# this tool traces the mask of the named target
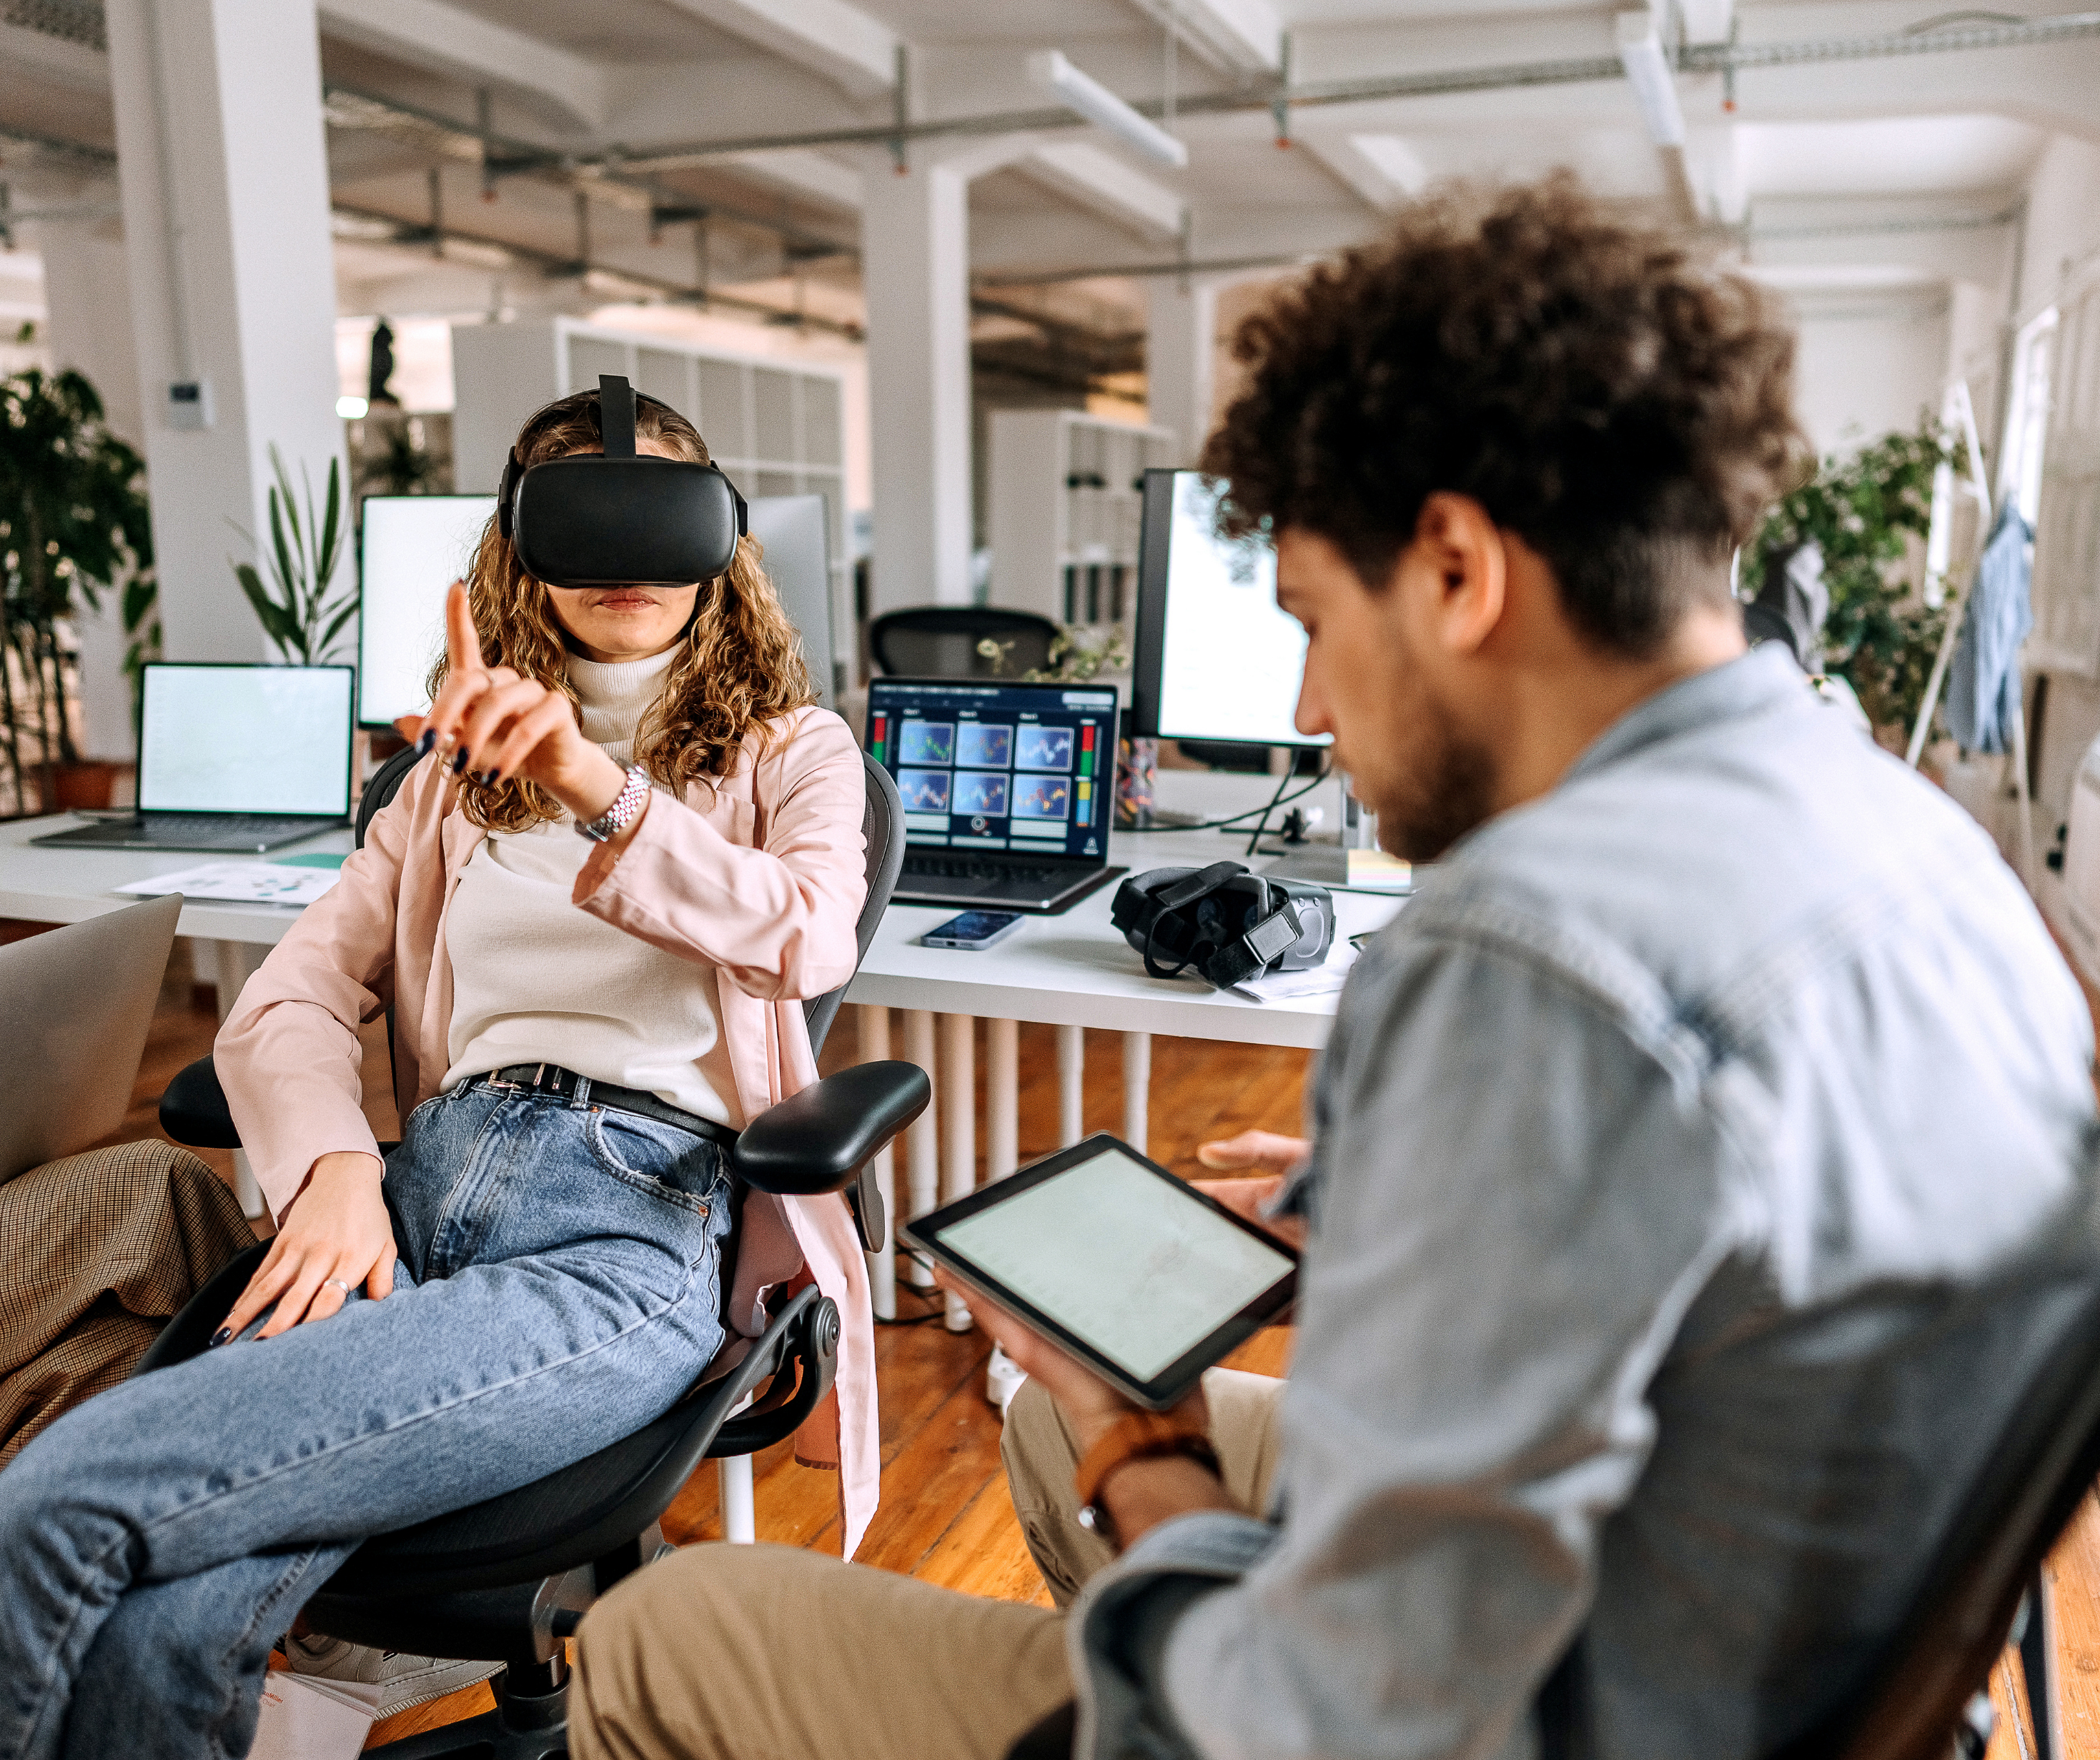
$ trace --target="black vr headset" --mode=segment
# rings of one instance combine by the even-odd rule
[[[601,376],[598,391],[602,455],[577,454],[522,468],[514,445],[508,459],[499,495],[498,530],[512,542],[525,572],[549,587],[681,586],[712,580],[726,572],[748,524],[747,504],[725,473],[714,465],[637,454],[635,392],[624,376]]]
[[[1323,886],[1254,873],[1240,863],[1224,860],[1201,870],[1166,867],[1131,877],[1120,884],[1111,908],[1111,922],[1142,955],[1149,976],[1171,979],[1192,966],[1214,987],[1225,988],[1271,971],[1300,971],[1322,963],[1332,944],[1335,925],[1332,895]]]

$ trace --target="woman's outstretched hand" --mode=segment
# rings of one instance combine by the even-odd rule
[[[465,583],[455,581],[448,591],[446,606],[448,667],[444,681],[427,717],[404,717],[394,724],[403,737],[426,750],[435,749],[455,774],[470,772],[492,780],[520,776],[543,788],[583,822],[597,817],[611,807],[625,781],[622,768],[582,734],[569,698],[507,667],[485,666],[474,630]]]
[[[276,1309],[257,1337],[276,1336],[296,1324],[332,1317],[346,1304],[348,1291],[363,1286],[368,1298],[382,1299],[391,1292],[397,1252],[389,1212],[380,1191],[384,1164],[374,1155],[360,1152],[333,1152],[318,1158],[260,1266],[213,1340],[214,1344],[236,1335],[274,1303]]]

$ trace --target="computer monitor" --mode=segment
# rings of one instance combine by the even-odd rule
[[[1220,538],[1214,523],[1219,491],[1193,470],[1150,469],[1145,473],[1132,693],[1132,730],[1140,736],[1289,746],[1326,746],[1331,737],[1308,737],[1295,728],[1293,719],[1308,640],[1300,624],[1276,605],[1274,552],[1265,542]]]
[[[425,680],[443,646],[443,601],[451,582],[465,577],[487,522],[496,508],[495,495],[368,496],[363,504],[360,554],[362,592],[359,649],[358,719],[365,727],[386,727],[401,716],[421,714],[429,705]]]
[[[876,679],[869,686],[867,750],[891,772],[902,800],[907,845],[1012,851],[1098,860],[1106,857],[1117,697],[1114,688]]]
[[[749,533],[763,546],[763,566],[774,583],[784,609],[800,634],[810,679],[826,708],[836,708],[840,681],[835,675],[835,651],[827,532],[823,496],[810,495],[753,498],[748,504]]]
[[[351,667],[153,662],[143,668],[137,798],[139,811],[300,815],[341,819],[351,811],[352,671]]]

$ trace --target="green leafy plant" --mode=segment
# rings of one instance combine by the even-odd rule
[[[378,448],[364,460],[359,470],[359,486],[364,492],[398,495],[440,493],[445,463],[429,450],[417,444],[409,423],[399,420],[386,428]]]
[[[1849,454],[1823,459],[1815,477],[1784,499],[1768,516],[1745,560],[1745,594],[1755,592],[1767,558],[1806,539],[1820,546],[1831,605],[1823,636],[1827,671],[1846,679],[1876,727],[1908,727],[1917,715],[1935,653],[1945,628],[1946,609],[1926,605],[1902,571],[1911,535],[1923,540],[1930,529],[1934,474],[1953,457],[1952,438],[1927,415],[1913,433],[1890,433]]]
[[[82,609],[100,611],[104,592],[117,592],[129,647],[125,668],[135,680],[143,662],[158,653],[159,627],[150,517],[140,456],[106,428],[103,403],[90,381],[75,370],[50,376],[32,367],[0,381],[0,803],[17,812],[32,809],[28,782],[37,774],[48,797],[53,767],[77,763],[78,660],[68,622]]]
[[[1083,629],[1060,624],[1060,635],[1052,642],[1046,658],[1048,665],[1021,674],[1022,683],[1089,683],[1104,671],[1116,672],[1127,670],[1130,662],[1121,627],[1110,626],[1105,634],[1095,628]],[[989,637],[977,645],[979,653],[995,658],[1001,646]]]
[[[285,661],[298,665],[320,664],[329,659],[360,607],[360,595],[354,586],[330,598],[330,587],[343,548],[342,495],[339,461],[330,460],[324,507],[316,511],[311,482],[302,467],[302,482],[305,491],[303,518],[281,456],[273,445],[269,451],[276,482],[267,495],[271,544],[266,556],[272,579],[267,588],[253,564],[234,563],[234,572],[269,639]]]

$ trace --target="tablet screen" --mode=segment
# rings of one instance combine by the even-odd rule
[[[1294,1269],[1294,1261],[1148,1168],[1110,1149],[940,1230],[940,1243],[1029,1302],[1138,1381],[1150,1381]]]

